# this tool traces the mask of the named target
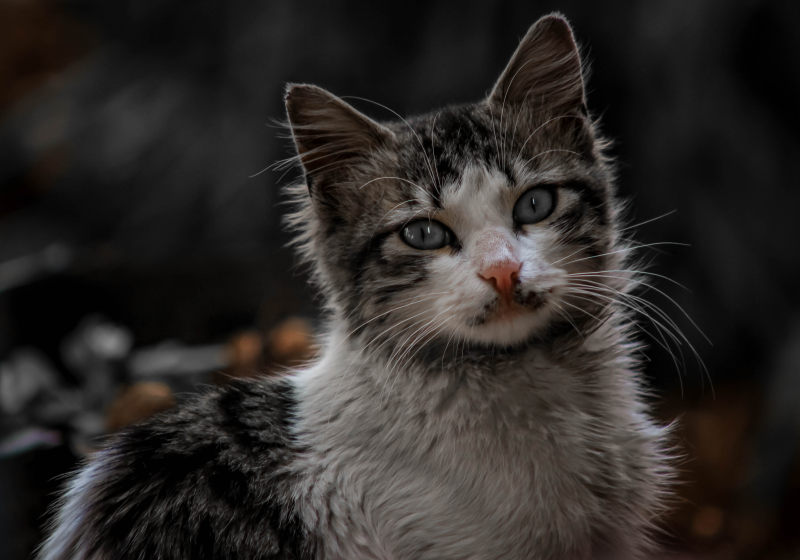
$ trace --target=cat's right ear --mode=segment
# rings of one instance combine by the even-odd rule
[[[498,108],[506,106],[515,107],[526,107],[550,112],[577,110],[585,112],[585,92],[581,59],[571,26],[561,14],[552,14],[543,17],[533,24],[521,41],[508,64],[489,95],[488,102]]]
[[[285,99],[287,114],[296,149],[307,175],[315,179],[324,176],[335,176],[346,172],[349,167],[365,162],[371,153],[389,144],[395,137],[390,130],[366,116],[338,97],[320,87],[302,84],[288,84]]]

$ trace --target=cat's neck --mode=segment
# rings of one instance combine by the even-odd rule
[[[622,393],[629,397],[638,390],[631,373],[634,364],[630,348],[617,326],[610,324],[577,341],[573,335],[570,346],[534,344],[512,351],[488,351],[482,356],[475,351],[438,358],[402,362],[381,354],[365,351],[362,344],[348,337],[345,328],[332,328],[320,361],[294,376],[301,403],[300,415],[309,424],[318,426],[345,421],[350,425],[379,430],[394,430],[398,426],[409,426],[410,419],[424,420],[426,429],[436,425],[444,431],[457,430],[483,422],[488,425],[536,421],[544,410],[577,408],[584,397],[601,400]]]

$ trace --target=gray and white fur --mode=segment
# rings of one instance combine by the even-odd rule
[[[192,404],[121,433],[77,475],[64,497],[40,559],[182,558],[635,560],[649,554],[653,528],[668,496],[671,476],[664,430],[649,418],[639,377],[627,295],[638,281],[627,265],[632,247],[622,239],[607,147],[586,108],[581,60],[568,22],[552,14],[533,24],[487,98],[475,104],[448,108],[423,116],[378,123],[323,89],[308,85],[290,85],[285,96],[289,121],[306,181],[289,189],[296,211],[289,217],[299,251],[326,299],[328,323],[319,360],[283,379],[240,382],[197,398]],[[519,202],[533,189],[553,202],[545,218],[518,221]],[[445,236],[443,244],[419,249],[408,237],[411,225],[421,223]]]

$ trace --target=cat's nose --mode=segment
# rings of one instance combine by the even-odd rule
[[[511,301],[514,289],[519,282],[519,274],[521,267],[521,262],[514,260],[504,260],[502,261],[493,263],[482,270],[478,274],[481,278],[491,284],[501,297],[507,301]]]

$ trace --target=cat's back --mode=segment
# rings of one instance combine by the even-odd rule
[[[291,504],[292,477],[288,467],[298,451],[290,435],[289,422],[296,404],[291,384],[284,380],[236,381],[224,389],[212,391],[179,408],[116,435],[71,482],[55,524],[54,532],[41,551],[41,560],[73,559],[176,558],[296,559],[311,558],[311,545]]]

